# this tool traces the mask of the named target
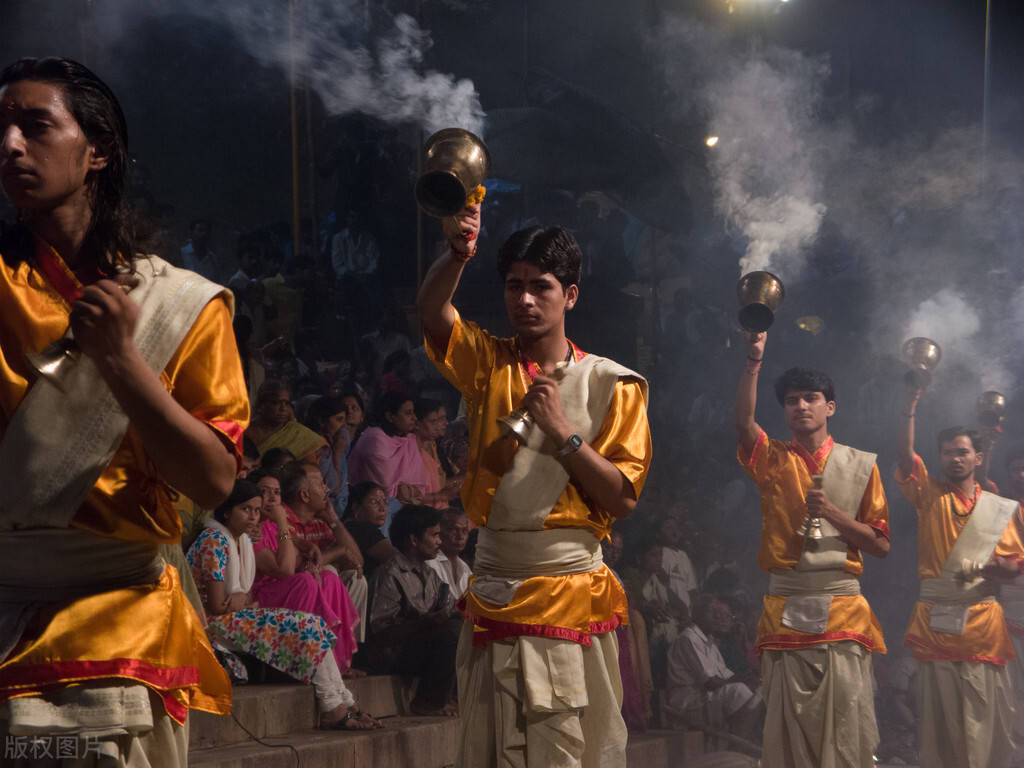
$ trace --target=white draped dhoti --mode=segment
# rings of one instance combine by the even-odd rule
[[[767,708],[763,744],[762,768],[793,768],[797,766],[813,766],[817,768],[872,768],[874,752],[879,740],[874,708],[871,653],[857,642],[851,640],[826,643],[807,648],[781,651],[768,649],[762,653],[762,694]]]
[[[918,683],[920,730],[920,763],[931,768],[1004,768],[1008,766],[1012,752],[1013,704],[1009,670],[1005,666],[982,662],[958,661],[923,661],[919,664]]]
[[[457,764],[461,768],[624,768],[627,730],[621,715],[622,693],[618,662],[618,648],[614,632],[592,635],[590,648],[570,641],[524,636],[490,642],[485,649],[472,646],[473,624],[466,622],[460,640],[457,658],[460,709],[463,722]]]

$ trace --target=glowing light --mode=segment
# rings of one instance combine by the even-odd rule
[[[705,144],[709,147],[714,147],[718,144],[719,140],[719,136],[708,136],[705,140]]]

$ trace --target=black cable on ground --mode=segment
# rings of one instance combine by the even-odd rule
[[[231,711],[231,719],[251,738],[258,743],[264,746],[272,748],[287,748],[291,750],[295,757],[297,768],[302,768],[302,763],[300,754],[295,746],[289,743],[281,744],[271,744],[258,737],[254,734],[241,723],[234,711]]]

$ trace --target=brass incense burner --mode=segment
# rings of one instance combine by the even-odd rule
[[[923,389],[930,384],[933,371],[941,360],[941,348],[933,341],[923,337],[916,337],[908,340],[903,344],[902,355],[910,369],[905,376],[908,384],[918,389]]]
[[[775,315],[785,296],[784,286],[778,277],[767,271],[755,271],[742,276],[737,285],[737,295],[740,307],[738,317],[741,327],[750,332],[763,332],[772,326]]]
[[[452,128],[439,131],[429,137],[424,148],[423,170],[416,182],[415,193],[419,207],[428,215],[440,218],[457,214],[466,206],[467,197],[490,175],[490,157],[486,146],[482,140],[474,134],[464,129]]]
[[[978,420],[981,425],[988,428],[998,427],[1001,422],[1006,409],[1006,399],[1004,395],[995,391],[986,391],[979,396],[976,405]]]

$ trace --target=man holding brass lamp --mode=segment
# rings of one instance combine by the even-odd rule
[[[646,411],[647,389],[644,379],[612,361],[582,352],[565,337],[565,316],[578,300],[582,251],[565,228],[531,228],[514,233],[500,249],[497,266],[504,283],[505,306],[516,337],[501,340],[461,317],[451,302],[465,265],[474,254],[480,223],[480,204],[472,204],[443,224],[451,246],[429,269],[418,297],[428,352],[442,373],[459,389],[468,404],[471,451],[462,497],[468,515],[480,530],[472,581],[459,604],[466,618],[457,659],[462,727],[458,764],[467,768],[494,766],[608,767],[625,765],[626,729],[621,716],[621,688],[613,629],[628,620],[624,590],[601,559],[600,540],[609,534],[613,522],[632,513],[649,468],[651,444]]]
[[[920,764],[941,767],[980,766],[999,768],[1009,765],[1012,752],[1013,696],[1007,663],[1016,657],[1001,607],[994,599],[999,581],[1015,580],[1024,565],[1024,532],[1018,503],[981,490],[974,473],[983,462],[979,434],[957,426],[939,432],[938,443],[943,477],[931,477],[914,449],[915,415],[922,389],[909,378],[898,446],[899,463],[896,478],[904,495],[918,512],[920,598],[916,603],[904,641],[919,662]]]
[[[772,575],[758,627],[757,649],[762,655],[762,694],[766,707],[762,765],[767,768],[817,765],[822,768],[871,768],[878,735],[873,702],[871,652],[886,652],[881,629],[859,586],[864,552],[883,558],[889,551],[888,509],[874,455],[836,443],[828,433],[828,420],[836,411],[833,383],[823,372],[800,368],[788,369],[774,385],[792,435],[791,442],[769,439],[755,419],[757,383],[765,348],[766,332],[747,332],[747,360],[738,387],[735,409],[739,461],[756,482],[762,498],[762,534],[758,565]]]

